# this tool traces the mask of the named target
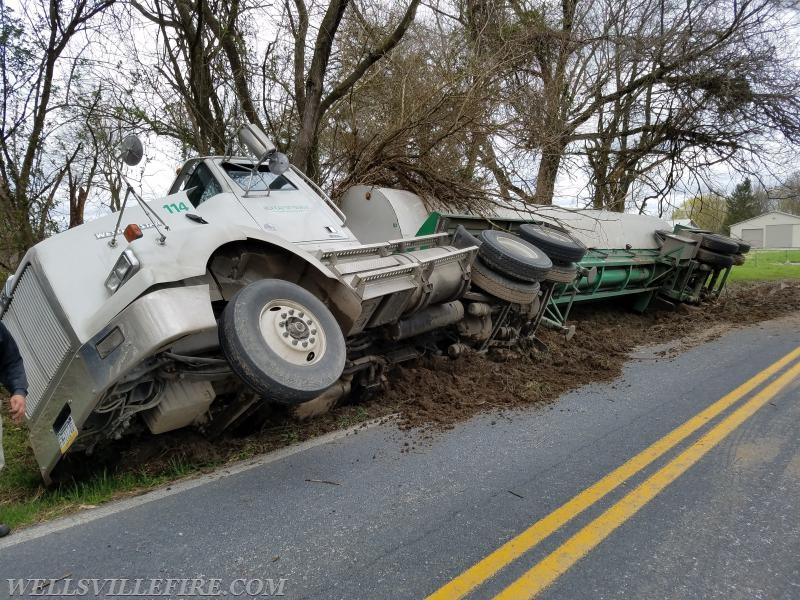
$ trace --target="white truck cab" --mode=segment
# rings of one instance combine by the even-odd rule
[[[2,319],[19,343],[30,382],[27,416],[33,449],[46,481],[67,452],[91,451],[97,444],[145,428],[156,434],[192,424],[206,427],[221,415],[217,425],[256,400],[294,405],[325,395],[339,397],[359,383],[376,386],[386,361],[371,362],[363,360],[366,339],[382,341],[385,326],[432,306],[454,301],[465,292],[476,248],[455,249],[446,234],[362,245],[347,227],[345,216],[323,192],[274,151],[268,161],[260,157],[211,156],[191,159],[181,168],[166,197],[146,204],[129,189],[137,204],[46,239],[29,250],[3,290]],[[345,341],[361,337],[355,351]]]

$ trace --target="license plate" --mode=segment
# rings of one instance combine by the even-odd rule
[[[58,431],[57,435],[61,452],[63,454],[65,454],[74,441],[78,436],[78,431],[73,417],[69,415]]]

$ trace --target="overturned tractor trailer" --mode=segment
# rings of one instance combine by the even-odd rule
[[[581,299],[630,290],[664,295],[680,301],[698,299],[725,283],[709,283],[724,267],[701,261],[705,234],[658,234],[664,223],[648,218],[539,211],[462,215],[432,211],[416,195],[390,190],[356,187],[337,205],[289,163],[259,130],[247,125],[237,132],[243,155],[200,157],[185,162],[165,198],[145,203],[128,184],[122,210],[51,237],[31,248],[5,285],[0,300],[2,319],[18,341],[30,383],[26,414],[31,444],[45,482],[54,478],[66,455],[85,461],[103,444],[137,432],[163,433],[192,425],[210,436],[264,418],[268,407],[280,403],[301,416],[324,410],[350,395],[364,396],[382,389],[389,368],[428,353],[449,355],[533,343],[540,321],[563,326],[564,306]],[[127,143],[122,157],[134,165],[143,151],[134,140]]]
[[[534,206],[501,202],[489,203],[478,212],[463,212],[436,201],[427,201],[407,191],[356,185],[347,191],[341,202],[343,211],[348,215],[353,232],[366,242],[389,234],[418,235],[464,231],[477,235],[485,229],[498,229],[517,234],[543,251],[552,259],[553,266],[541,283],[540,311],[535,321],[562,330],[570,339],[576,330],[567,323],[571,308],[577,302],[627,297],[633,309],[642,313],[656,297],[665,302],[698,304],[716,298],[724,288],[731,268],[744,263],[750,244],[703,230],[679,226],[672,231],[668,222],[652,216],[596,210],[573,210],[552,206]],[[484,261],[479,257],[475,265],[480,269]]]

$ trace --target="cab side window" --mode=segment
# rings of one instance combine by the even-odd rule
[[[196,167],[191,175],[187,180],[183,188],[186,193],[189,200],[195,208],[213,196],[222,192],[222,188],[209,169],[205,164],[201,162]]]

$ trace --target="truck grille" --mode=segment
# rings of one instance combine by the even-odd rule
[[[11,301],[2,319],[16,341],[23,359],[29,386],[26,414],[29,418],[34,414],[46,391],[49,384],[61,366],[71,353],[71,343],[66,331],[56,316],[32,267],[28,265],[23,271],[15,287]]]

